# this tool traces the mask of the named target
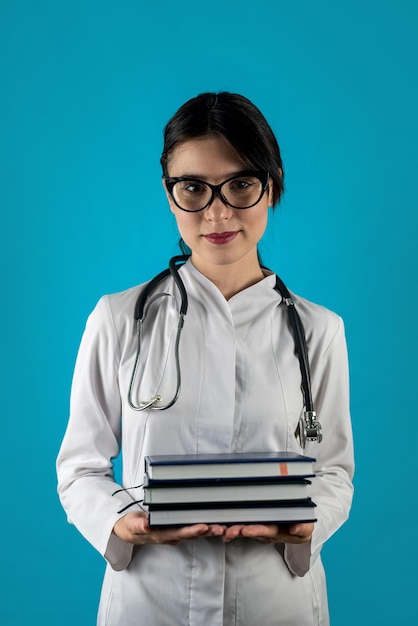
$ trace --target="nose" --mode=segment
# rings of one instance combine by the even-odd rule
[[[221,222],[230,218],[232,214],[232,208],[225,203],[220,194],[216,192],[210,205],[204,210],[206,219],[209,221],[216,223]]]

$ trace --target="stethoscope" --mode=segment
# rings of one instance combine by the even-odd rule
[[[179,397],[181,389],[181,372],[179,354],[180,339],[188,307],[188,299],[185,287],[178,271],[178,264],[183,264],[189,259],[189,255],[182,255],[171,258],[167,269],[161,272],[150,281],[143,290],[136,301],[134,317],[136,322],[137,344],[136,356],[128,391],[128,404],[134,411],[153,410],[166,410],[175,404]],[[162,403],[163,399],[159,394],[155,394],[149,401],[141,401],[137,406],[132,399],[132,393],[135,382],[140,358],[143,324],[150,306],[157,299],[164,296],[173,297],[172,294],[164,292],[151,295],[160,282],[171,274],[179,291],[181,299],[175,344],[176,389],[172,399],[165,404]],[[274,288],[281,296],[288,309],[295,345],[295,349],[299,362],[301,374],[301,386],[305,405],[304,417],[300,417],[295,434],[299,440],[301,448],[305,448],[306,442],[322,442],[322,428],[317,419],[313,404],[310,380],[310,372],[307,345],[303,326],[292,297],[287,288],[276,274],[276,282]]]

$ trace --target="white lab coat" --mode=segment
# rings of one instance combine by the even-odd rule
[[[122,449],[124,487],[143,483],[144,455],[153,454],[300,450],[294,434],[303,406],[299,366],[286,308],[274,288],[275,278],[273,274],[226,301],[218,289],[188,261],[180,270],[188,294],[189,306],[180,347],[182,390],[176,405],[165,411],[133,411],[126,401],[136,350],[134,305],[142,286],[102,298],[88,320],[77,359],[71,397],[71,415],[57,462],[60,498],[70,520],[107,561],[98,619],[99,626],[292,626],[324,625],[329,624],[325,578],[320,556],[321,546],[347,518],[352,499],[353,447],[349,412],[347,360],[343,324],[336,314],[295,296],[296,305],[305,328],[310,357],[313,398],[324,433],[322,444],[308,443],[304,453],[317,458],[312,490],[318,520],[310,545],[272,544],[242,538],[225,545],[221,538],[201,538],[176,545],[146,545],[134,548],[111,533],[115,523],[121,516],[117,511],[141,495],[141,489],[111,495],[118,487],[113,480],[112,461]],[[176,383],[173,351],[178,316],[172,297],[162,297],[151,305],[146,323],[134,397],[135,401],[150,399],[157,391],[166,402],[173,396]],[[168,277],[158,291],[179,295],[172,279]]]

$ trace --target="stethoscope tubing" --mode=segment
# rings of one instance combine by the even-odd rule
[[[136,301],[134,314],[137,336],[137,350],[128,392],[128,403],[133,410],[140,411],[148,409],[159,410],[165,410],[172,406],[177,400],[180,394],[181,386],[181,372],[179,354],[180,339],[188,306],[188,296],[177,266],[184,263],[189,259],[189,255],[178,255],[170,259],[169,267],[158,274],[144,288]],[[175,346],[175,356],[177,383],[173,398],[165,405],[161,405],[162,397],[157,393],[148,401],[140,402],[138,406],[133,402],[132,395],[140,358],[142,327],[147,312],[146,303],[151,294],[161,281],[171,275],[180,293],[180,304],[178,325]],[[303,325],[294,303],[293,297],[281,279],[276,274],[276,282],[274,288],[281,297],[288,310],[290,323],[294,339],[296,355],[299,361],[301,376],[301,386],[305,408],[305,421],[300,417],[297,433],[303,449],[307,441],[322,441],[322,426],[317,422],[312,398],[311,383],[308,349]],[[168,296],[172,294],[160,294]]]
[[[307,344],[303,325],[294,303],[294,300],[283,281],[276,275],[276,283],[274,289],[281,295],[283,300],[287,307],[291,323],[292,331],[294,336],[295,346],[300,365],[302,384],[302,389],[304,397],[306,411],[314,412],[311,388],[310,369]]]

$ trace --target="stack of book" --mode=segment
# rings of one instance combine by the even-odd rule
[[[257,523],[291,523],[316,521],[314,513],[315,504],[309,496],[310,478],[314,477],[313,466],[315,459],[290,452],[238,453],[181,455],[158,455],[145,457],[144,504],[148,506],[150,526],[187,525],[198,523],[216,524]]]

